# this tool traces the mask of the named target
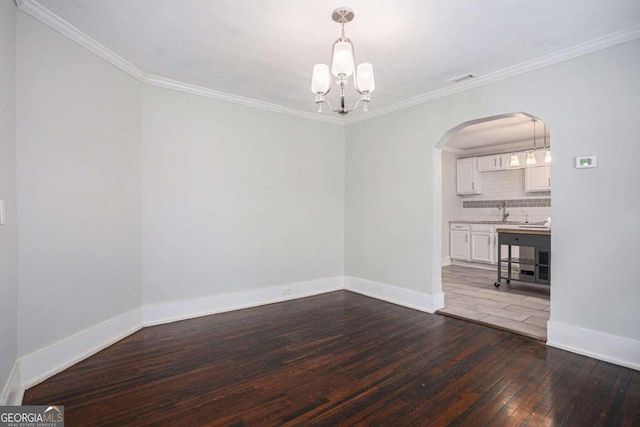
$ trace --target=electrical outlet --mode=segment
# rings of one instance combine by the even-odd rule
[[[0,200],[0,225],[4,225],[5,223],[5,206],[4,201]]]
[[[286,289],[285,287],[283,294],[284,296],[288,296],[291,295],[291,288],[287,287]]]

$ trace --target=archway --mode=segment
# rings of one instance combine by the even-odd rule
[[[434,263],[434,271],[439,271],[445,298],[444,308],[439,313],[507,329],[539,339],[546,340],[546,325],[550,312],[550,276],[550,269],[539,262],[539,251],[527,246],[513,246],[512,263],[503,263],[498,256],[498,229],[504,234],[546,232],[545,221],[551,214],[550,166],[545,155],[550,144],[550,138],[546,126],[539,118],[527,113],[510,113],[467,121],[452,128],[443,135],[436,145],[440,179],[435,181],[434,206],[440,206],[440,251],[433,249],[442,256]],[[500,288],[493,288],[500,264],[509,275]],[[466,189],[464,182],[470,178],[473,182]]]

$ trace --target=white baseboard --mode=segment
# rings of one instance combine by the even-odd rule
[[[444,307],[444,294],[442,293],[431,295],[400,287],[350,276],[345,276],[344,282],[346,290],[395,304],[418,310],[429,313],[433,313],[439,309]]]
[[[483,263],[477,262],[469,262],[457,260],[452,260],[451,263],[453,265],[467,267],[482,269],[487,270],[497,271],[497,265]],[[515,266],[514,269],[515,271]]]
[[[450,257],[448,256],[442,258],[441,265],[443,267],[447,266],[452,265],[452,262]]]
[[[141,310],[137,308],[94,326],[20,358],[20,366],[21,382],[25,389],[35,385],[105,348],[140,329],[141,325]]]
[[[12,402],[21,403],[24,390],[39,383],[124,338],[143,327],[211,314],[285,301],[344,289],[343,276],[299,282],[242,292],[214,296],[192,300],[154,305],[148,305],[135,309],[80,332],[20,358],[17,362],[2,395],[2,402]]]
[[[551,321],[547,322],[547,345],[608,362],[640,371],[640,341],[573,326]]]
[[[0,396],[0,406],[17,406],[21,405],[24,392],[24,388],[21,384],[20,365],[20,361],[16,360],[9,375],[9,376]]]
[[[143,306],[143,315],[142,326],[149,326],[224,312],[247,308],[301,298],[344,289],[343,277],[339,276],[292,283],[235,293],[216,295],[195,299]]]

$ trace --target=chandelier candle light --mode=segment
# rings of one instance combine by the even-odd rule
[[[333,20],[342,25],[342,36],[336,40],[333,45],[331,61],[331,72],[326,64],[314,64],[311,89],[316,96],[315,101],[318,106],[318,112],[322,112],[322,103],[327,104],[328,108],[342,116],[354,111],[362,101],[364,111],[368,111],[368,104],[371,99],[371,94],[375,89],[373,66],[369,63],[362,63],[355,67],[355,57],[353,44],[345,35],[344,24],[353,20],[354,14],[352,9],[342,7],[335,10],[332,15]],[[354,87],[361,97],[350,110],[346,107],[345,98],[345,88],[349,77],[354,74]],[[331,88],[331,80],[330,71],[335,77],[340,93],[340,108],[333,109],[325,97]]]

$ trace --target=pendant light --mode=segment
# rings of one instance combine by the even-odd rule
[[[515,167],[520,166],[518,155],[514,153],[515,154],[511,154],[508,166],[511,167]]]
[[[551,162],[551,158],[550,149],[551,148],[547,147],[547,132],[546,125],[545,123],[544,130],[544,146],[546,151],[545,152],[544,163],[549,163]]]
[[[536,145],[536,120],[532,118],[533,128],[533,150],[528,152],[526,160],[526,165],[534,165],[537,163],[535,155]]]

